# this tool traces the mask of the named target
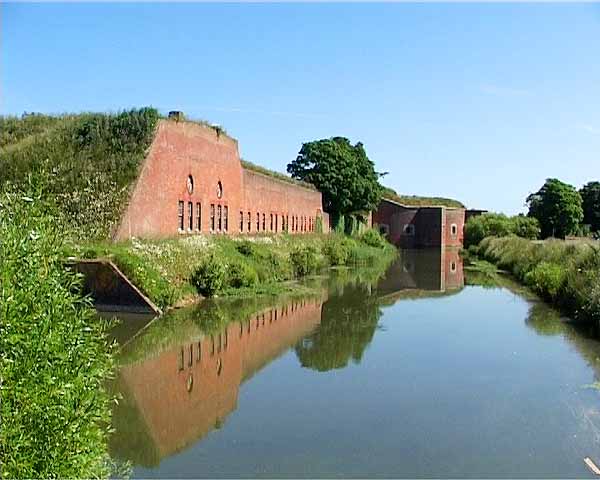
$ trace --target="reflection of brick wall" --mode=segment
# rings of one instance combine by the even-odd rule
[[[192,203],[193,215],[192,233],[198,233],[197,220],[197,204],[201,205],[201,232],[207,233],[211,231],[211,205],[215,205],[215,230],[218,231],[218,207],[221,207],[221,232],[225,231],[224,210],[227,206],[227,233],[240,233],[240,212],[251,212],[251,232],[256,232],[256,213],[266,215],[266,231],[270,231],[270,213],[278,214],[278,231],[282,231],[281,214],[302,218],[307,226],[312,224],[322,208],[321,192],[284,182],[268,176],[247,171],[242,168],[238,151],[237,141],[223,134],[218,135],[214,129],[189,122],[177,122],[164,120],[159,123],[156,134],[131,195],[128,206],[115,234],[116,241],[134,237],[157,238],[189,233],[188,201]],[[179,232],[179,201],[184,201],[184,232]],[[189,193],[187,180],[191,174],[193,181],[193,192]],[[218,198],[217,190],[218,181],[222,184],[222,197]],[[244,233],[247,233],[247,218],[245,218]]]
[[[444,283],[444,290],[452,290],[462,288],[464,285],[463,260],[460,254],[460,250],[457,248],[446,248],[442,250],[442,263]]]
[[[188,340],[186,344],[175,347],[155,357],[122,367],[119,373],[120,379],[126,386],[147,426],[149,432],[161,458],[179,450],[207,434],[237,406],[238,389],[243,379],[250,376],[315,328],[321,321],[321,300],[298,300],[285,306],[264,310],[253,316],[248,321],[231,323],[221,333]]]

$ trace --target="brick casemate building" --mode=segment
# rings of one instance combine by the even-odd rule
[[[386,234],[390,241],[401,248],[446,247],[462,247],[464,235],[465,208],[454,208],[443,206],[433,206],[417,207],[404,205],[393,200],[383,198],[377,210],[372,213],[372,225],[377,225],[381,232]]]
[[[329,230],[328,216],[322,212],[322,194],[310,185],[279,177],[243,166],[239,154],[237,141],[215,128],[192,122],[168,119],[160,121],[148,154],[142,165],[125,210],[112,239],[119,241],[133,237],[160,238],[203,233],[246,234],[287,232],[292,234],[313,233],[321,224],[324,232]]]

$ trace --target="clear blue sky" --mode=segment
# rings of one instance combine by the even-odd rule
[[[282,171],[296,155],[303,142],[335,135],[363,142],[378,171],[390,171],[384,182],[402,193],[447,196],[460,199],[469,206],[514,213],[523,210],[524,198],[548,177],[556,177],[580,187],[586,181],[600,178],[600,4],[287,4],[27,4],[2,4],[1,61],[2,113],[43,112],[114,111],[135,106],[153,105],[163,112],[177,108],[190,116],[221,124],[239,141],[242,158]]]

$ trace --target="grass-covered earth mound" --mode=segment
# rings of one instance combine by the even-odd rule
[[[31,114],[20,117],[0,117],[0,190],[5,190],[9,184],[23,185],[30,176],[43,186],[45,197],[56,205],[59,218],[76,239],[102,239],[108,237],[121,216],[132,183],[138,175],[138,170],[152,141],[159,118],[159,112],[152,108],[141,108],[115,114],[93,113],[54,116]]]
[[[442,206],[454,208],[465,208],[464,204],[458,200],[441,197],[431,197],[399,194],[394,190],[388,187],[383,187],[382,199],[386,199],[408,206],[420,207],[437,206]]]

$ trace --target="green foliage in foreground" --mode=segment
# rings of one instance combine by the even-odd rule
[[[118,244],[101,244],[72,247],[65,255],[89,258],[103,257],[112,259],[153,302],[163,309],[194,297],[199,293],[204,296],[229,296],[257,294],[276,294],[291,289],[286,282],[307,275],[316,273],[330,266],[371,266],[396,255],[397,250],[375,231],[368,231],[357,237],[334,234],[281,235],[249,237],[196,236],[159,241],[135,240]]]
[[[465,208],[464,204],[457,200],[441,197],[430,197],[411,195],[400,195],[394,190],[388,187],[383,187],[383,198],[391,200],[404,205],[417,207],[434,206],[443,206],[455,208]]]
[[[568,314],[576,318],[600,321],[600,246],[589,243],[572,243],[556,240],[548,240],[544,242],[534,242],[513,236],[500,238],[489,237],[483,240],[477,249],[479,255],[513,274],[542,297],[560,308]]]
[[[491,213],[486,213],[481,215],[470,217],[465,226],[465,236],[464,243],[466,248],[472,245],[477,245],[485,238],[491,236],[499,237],[511,235],[515,235],[523,238],[534,239],[538,238],[540,231],[539,224],[537,219],[520,215],[509,217],[503,214]]]
[[[20,186],[31,175],[42,181],[49,200],[57,205],[58,220],[67,225],[69,233],[80,239],[102,239],[108,237],[119,218],[133,180],[137,177],[138,169],[153,138],[159,115],[154,108],[143,108],[115,114],[103,114],[89,113],[55,117],[36,115],[21,117],[0,117],[0,192],[9,182]]]
[[[547,179],[545,183],[539,191],[528,196],[526,201],[529,207],[529,216],[537,219],[540,225],[542,238],[553,237],[563,238],[568,235],[575,235],[578,231],[579,225],[584,217],[582,205],[582,198],[579,192],[571,185],[562,182],[557,179]]]
[[[110,471],[107,449],[110,414],[109,397],[105,390],[105,381],[112,373],[113,366],[112,355],[105,338],[103,323],[97,319],[89,301],[80,296],[80,278],[65,268],[61,247],[63,233],[39,194],[28,196],[14,192],[4,192],[0,197],[0,317],[1,401],[0,454],[3,478],[76,478],[109,477]]]

